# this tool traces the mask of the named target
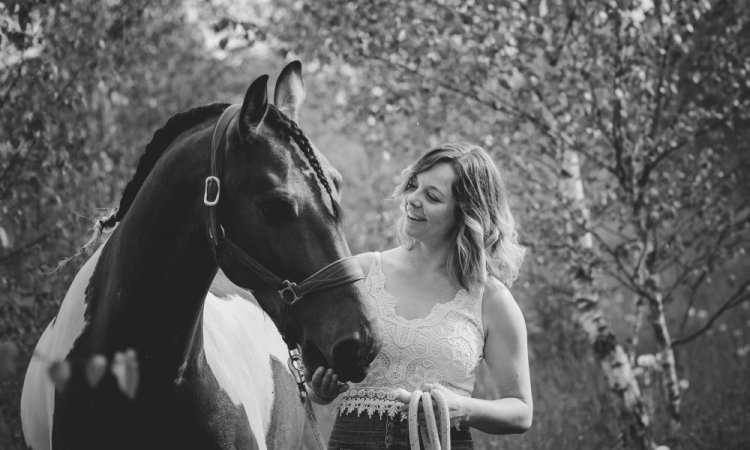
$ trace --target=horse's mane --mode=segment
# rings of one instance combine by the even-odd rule
[[[146,145],[145,150],[140,158],[134,175],[125,188],[118,207],[107,216],[96,221],[93,226],[91,238],[72,255],[64,259],[52,270],[48,274],[56,272],[71,260],[81,255],[99,241],[103,232],[112,228],[121,221],[129,209],[143,183],[163,153],[176,138],[186,130],[201,123],[210,117],[217,116],[228,107],[229,103],[214,103],[193,108],[187,111],[179,113],[168,119],[164,126],[157,130],[154,134],[151,141]]]
[[[101,226],[104,230],[112,227],[122,220],[130,207],[146,178],[168,146],[184,131],[204,121],[208,118],[219,115],[230,104],[224,103],[214,103],[209,105],[200,106],[172,116],[163,127],[155,132],[151,141],[146,145],[144,153],[139,160],[135,174],[125,187],[117,210],[104,220],[100,220]]]

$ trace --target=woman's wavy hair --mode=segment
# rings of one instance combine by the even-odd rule
[[[452,166],[456,176],[452,189],[456,204],[456,227],[453,234],[454,242],[448,253],[448,271],[453,280],[470,292],[475,292],[487,283],[488,276],[493,276],[509,287],[517,277],[527,249],[518,243],[517,227],[509,208],[505,183],[497,167],[485,150],[474,144],[459,142],[439,145],[422,155],[417,161],[402,172],[402,180],[394,192],[394,197],[404,201],[406,185],[413,177],[430,169],[437,164],[445,162]],[[410,249],[415,244],[404,232],[404,217],[397,226],[399,243]]]

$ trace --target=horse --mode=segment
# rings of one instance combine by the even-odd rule
[[[97,227],[114,230],[75,276],[58,312],[42,334],[26,372],[21,399],[22,426],[26,445],[32,449],[147,449],[151,448],[252,449],[299,447],[305,419],[299,396],[305,389],[285,359],[296,349],[300,349],[307,377],[317,366],[332,367],[343,381],[361,381],[380,346],[378,323],[364,296],[362,270],[351,255],[343,232],[340,205],[341,177],[296,123],[306,93],[299,60],[285,65],[276,82],[273,105],[267,97],[267,74],[252,81],[241,104],[214,103],[175,115],[156,131],[123,193],[118,209]],[[137,357],[137,384],[124,389],[113,360],[130,351]],[[66,384],[56,386],[49,375],[50,362],[65,360],[73,370]],[[92,358],[106,359],[109,370],[91,378]]]

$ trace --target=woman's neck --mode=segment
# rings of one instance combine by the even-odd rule
[[[447,259],[450,246],[446,244],[434,246],[418,241],[409,249],[405,248],[405,261],[411,267],[421,272],[446,272],[447,268]]]

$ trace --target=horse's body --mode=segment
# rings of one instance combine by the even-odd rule
[[[304,425],[304,411],[299,400],[296,387],[287,365],[288,351],[276,327],[251,294],[231,283],[220,270],[215,278],[206,297],[203,310],[203,330],[205,358],[220,390],[211,394],[217,397],[226,394],[232,404],[225,407],[236,408],[248,422],[241,426],[250,428],[249,436],[260,436],[264,438],[248,442],[250,448],[266,448],[289,449],[300,447]],[[47,372],[46,359],[62,360],[69,354],[75,341],[84,329],[85,291],[100,253],[100,248],[85,264],[78,273],[67,293],[55,320],[46,328],[35,349],[44,359],[36,358],[32,360],[26,374],[21,406],[24,423],[24,435],[27,445],[33,449],[50,449],[54,406],[54,388]],[[209,390],[205,385],[194,389]]]
[[[42,336],[28,370],[22,394],[22,421],[27,444],[34,449],[130,449],[291,448],[298,446],[305,416],[286,366],[287,350],[276,329],[281,330],[290,346],[300,345],[308,370],[320,365],[333,367],[344,379],[361,380],[379,347],[371,312],[362,299],[361,272],[353,274],[338,212],[335,172],[287,117],[294,120],[305,93],[297,62],[284,68],[276,84],[275,108],[266,102],[266,77],[260,77],[250,87],[241,108],[212,105],[175,130],[168,122],[149,145],[113,219],[119,223],[107,241],[84,266],[75,279],[58,314]],[[94,355],[102,355],[111,363],[119,352],[131,349],[137,354],[138,389],[131,396],[111,369],[95,384],[88,373]],[[47,374],[49,362],[66,359],[73,371],[65,386],[56,390]],[[291,297],[274,281],[278,276],[301,283]],[[334,270],[308,283],[307,276],[333,262]],[[154,157],[149,147],[161,138],[164,149]],[[253,290],[253,297],[235,284]]]

